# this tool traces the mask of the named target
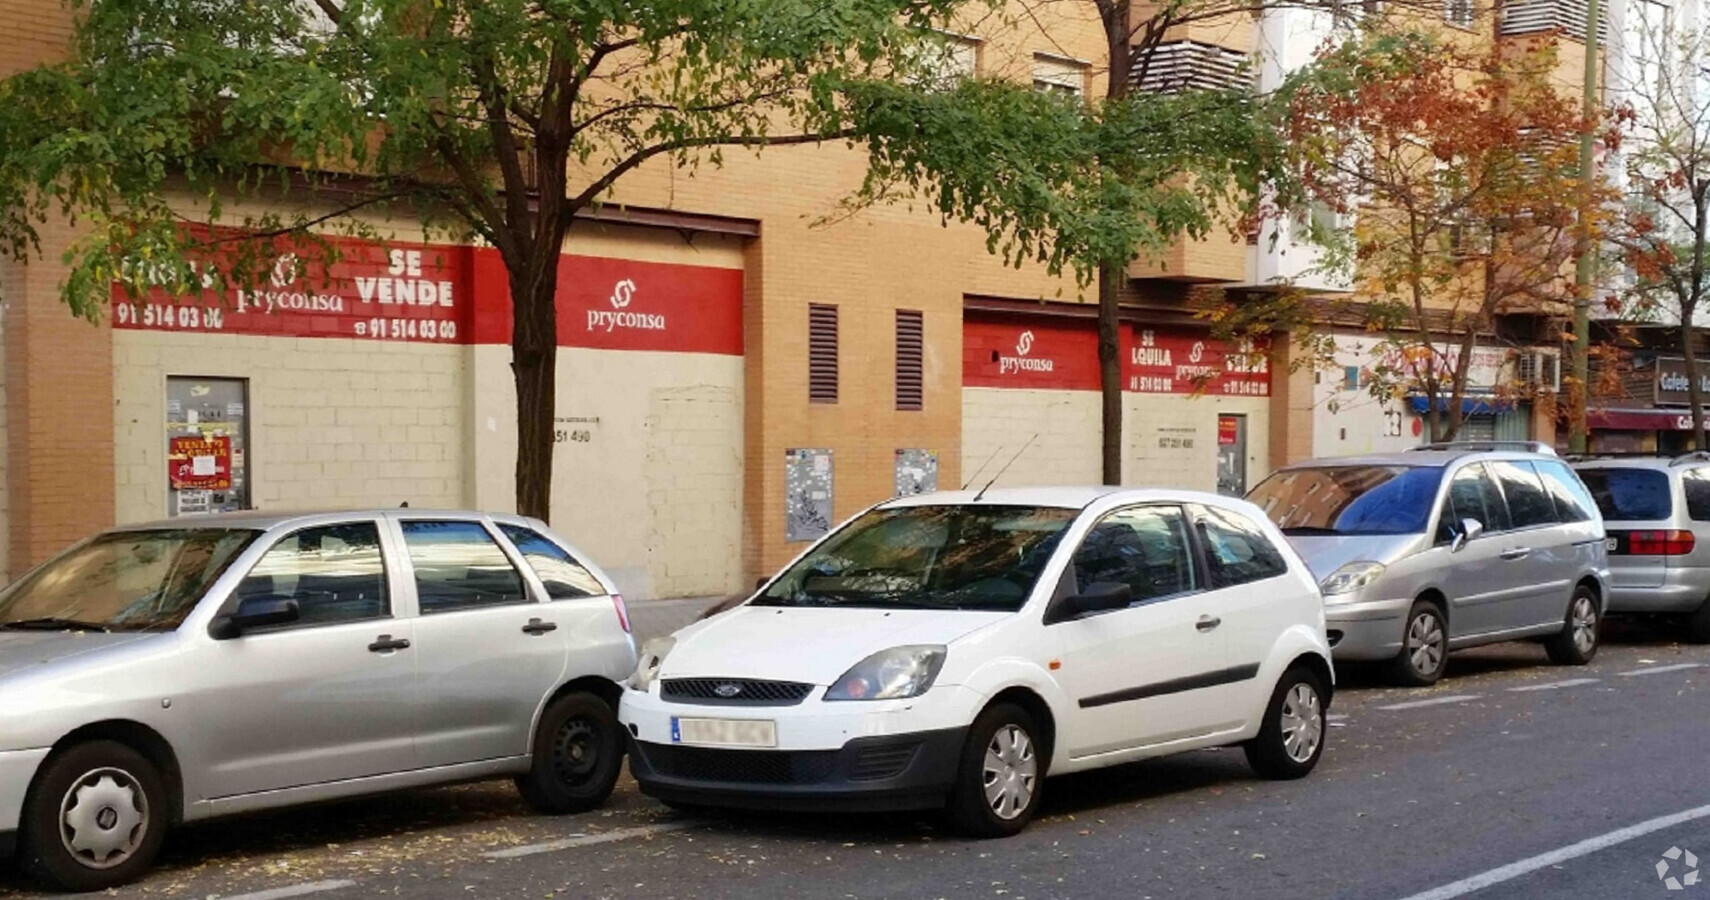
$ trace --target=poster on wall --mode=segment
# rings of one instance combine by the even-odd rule
[[[1255,344],[1235,346],[1213,338],[1206,332],[1149,328],[1136,328],[1130,342],[1125,372],[1127,389],[1132,392],[1151,394],[1205,394],[1229,396],[1266,397],[1270,395],[1270,366],[1265,347]]]
[[[938,455],[936,451],[923,449],[896,449],[895,454],[895,496],[903,497],[932,492],[938,490]]]
[[[786,457],[785,540],[791,542],[812,541],[828,533],[832,526],[833,458],[831,449],[789,449],[784,452]]]
[[[231,474],[232,444],[230,436],[221,434],[207,437],[197,436],[193,437],[181,436],[171,438],[168,455],[169,485],[174,491],[225,491],[231,489]]]

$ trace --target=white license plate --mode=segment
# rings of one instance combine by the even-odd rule
[[[671,743],[708,746],[759,747],[771,748],[777,746],[775,722],[770,720],[744,720],[671,717]]]
[[[1605,542],[1607,551],[1614,552],[1618,550],[1619,542],[1617,538],[1609,537]]]

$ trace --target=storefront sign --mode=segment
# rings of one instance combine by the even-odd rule
[[[1143,328],[1135,330],[1127,356],[1126,379],[1128,391],[1152,394],[1183,394],[1206,393],[1218,395],[1264,397],[1271,395],[1269,359],[1264,347],[1248,346],[1236,348],[1203,332]]]
[[[1587,411],[1587,424],[1590,429],[1613,431],[1691,431],[1693,426],[1691,413],[1670,409],[1595,409]]]
[[[1230,416],[1220,416],[1218,420],[1218,433],[1217,438],[1219,446],[1231,446],[1237,444],[1240,438],[1240,420]]]
[[[1680,358],[1657,358],[1656,363],[1655,402],[1660,405],[1673,405],[1688,406],[1690,402],[1690,383],[1686,361]],[[1700,362],[1698,366],[1699,389],[1701,398],[1710,403],[1710,365]]]
[[[168,455],[169,483],[172,490],[215,491],[229,490],[232,485],[232,452],[230,436],[201,437],[181,437],[171,437]]]
[[[467,343],[471,340],[470,248],[400,242],[384,244],[345,238],[325,238],[338,255],[330,264],[317,257],[320,246],[296,246],[280,238],[271,243],[272,264],[259,283],[229,287],[217,294],[211,274],[202,276],[206,290],[179,297],[157,286],[135,301],[116,283],[112,293],[112,323],[118,329],[304,337],[358,338],[392,342]],[[239,231],[211,230],[201,237],[239,236]],[[221,266],[216,256],[199,264],[205,273]],[[136,267],[134,278],[146,285],[150,280],[145,268]]]
[[[1065,320],[1055,321],[1016,316],[969,317],[964,322],[963,386],[1060,390],[1098,390],[1100,386],[1096,327],[1091,321]]]

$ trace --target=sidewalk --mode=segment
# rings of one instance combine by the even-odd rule
[[[633,633],[638,647],[649,639],[668,635],[672,632],[693,622],[702,611],[722,599],[724,595],[668,599],[640,600],[627,603]]]

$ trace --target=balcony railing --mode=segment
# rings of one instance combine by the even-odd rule
[[[1559,31],[1576,40],[1584,41],[1587,6],[1585,0],[1516,0],[1504,6],[1500,32],[1505,37]],[[1608,2],[1599,2],[1598,44],[1606,43],[1608,36]]]
[[[1215,45],[1185,40],[1161,44],[1146,58],[1137,61],[1131,73],[1131,83],[1139,90],[1157,93],[1172,93],[1191,90],[1216,90],[1237,87],[1251,80],[1246,53]]]

